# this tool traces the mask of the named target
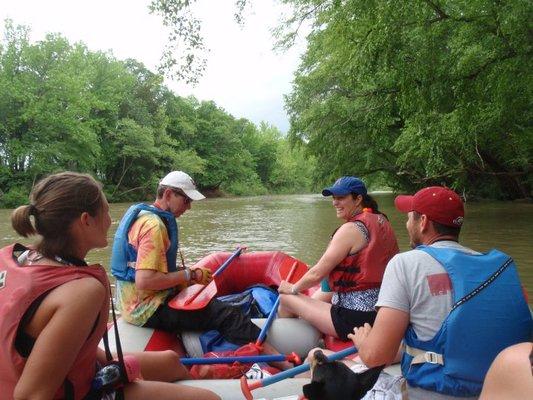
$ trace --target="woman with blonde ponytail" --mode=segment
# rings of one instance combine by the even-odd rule
[[[168,383],[188,377],[187,370],[180,364],[177,354],[170,351],[162,352],[139,353],[129,357],[130,363],[122,374],[120,381],[112,384],[103,385],[101,369],[114,363],[97,347],[107,328],[110,290],[106,271],[99,265],[87,265],[84,259],[90,250],[107,246],[107,235],[111,222],[108,204],[100,184],[89,175],[70,172],[65,172],[52,175],[40,181],[32,190],[28,205],[18,207],[12,214],[12,227],[23,237],[40,235],[35,246],[10,245],[0,250],[0,341],[0,399],[120,399],[125,395],[128,399],[197,399],[215,400],[219,397],[207,390]]]

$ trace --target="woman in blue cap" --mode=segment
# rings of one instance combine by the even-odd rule
[[[351,176],[340,177],[332,186],[322,190],[323,196],[332,196],[337,217],[345,221],[334,233],[326,250],[320,259],[298,282],[291,284],[286,281],[281,282],[279,289],[281,299],[279,315],[286,317],[299,317],[308,321],[323,333],[347,340],[347,335],[351,333],[354,327],[373,322],[377,313],[374,309],[386,264],[399,251],[395,235],[387,218],[383,213],[379,212],[377,203],[367,192],[365,185],[359,178]],[[322,289],[316,292],[312,298],[298,293],[316,285],[322,282]]]

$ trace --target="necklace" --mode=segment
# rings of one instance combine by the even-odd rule
[[[73,266],[86,266],[88,265],[84,260],[77,258],[73,256],[65,256],[61,257],[57,255],[55,257],[54,255],[54,260],[64,265]]]

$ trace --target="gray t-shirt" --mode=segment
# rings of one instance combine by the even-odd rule
[[[387,307],[410,313],[410,323],[420,340],[431,340],[440,328],[444,320],[450,312],[452,305],[452,292],[451,281],[443,266],[428,254],[420,250],[411,250],[394,256],[387,265],[384,276],[376,307]],[[409,400],[426,399],[443,400],[456,399],[456,397],[447,396],[417,388],[409,387]],[[478,253],[453,241],[439,241],[430,246],[438,248],[451,248],[472,254]]]

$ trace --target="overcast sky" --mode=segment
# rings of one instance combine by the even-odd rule
[[[283,95],[290,93],[292,76],[304,47],[303,39],[289,52],[277,53],[272,51],[273,44],[270,29],[276,25],[282,10],[275,0],[254,0],[252,9],[246,13],[246,25],[241,29],[233,20],[234,0],[201,0],[196,8],[197,14],[203,21],[204,38],[209,49],[207,69],[204,76],[195,88],[167,81],[166,84],[181,96],[193,95],[202,100],[212,100],[237,118],[244,117],[256,123],[263,121],[271,123],[284,132],[289,128],[283,102]],[[148,8],[149,0],[0,0],[0,21],[10,17],[16,24],[28,25],[32,31],[31,40],[40,40],[47,32],[59,32],[72,42],[83,41],[91,50],[111,50],[118,59],[133,58],[142,62],[154,72],[166,41],[166,33],[159,17],[149,14]]]

